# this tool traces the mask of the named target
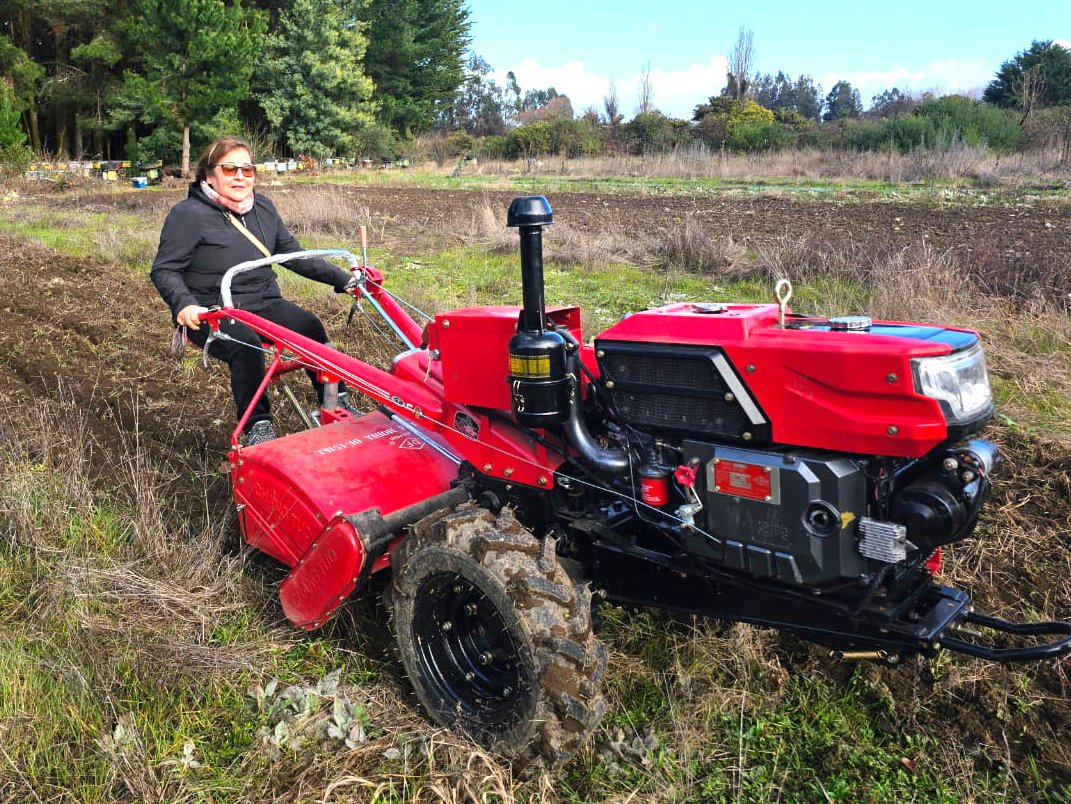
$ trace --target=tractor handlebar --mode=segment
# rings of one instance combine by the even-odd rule
[[[361,263],[352,252],[342,249],[315,249],[273,255],[236,264],[227,270],[222,279],[221,286],[221,296],[223,307],[228,308],[234,306],[231,294],[231,282],[237,274],[263,266],[281,263],[296,259],[305,259],[335,257],[344,257],[349,264],[350,270],[361,270]]]

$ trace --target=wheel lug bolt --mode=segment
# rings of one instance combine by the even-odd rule
[[[505,697],[509,697],[512,693],[513,692],[512,688],[507,686],[503,688],[502,692],[502,696]]]
[[[462,593],[462,587],[459,585],[455,585],[453,588],[453,593],[458,594]]]
[[[470,671],[465,674],[465,680],[469,682],[471,682],[475,679],[475,675],[474,673]]]
[[[493,660],[493,655],[489,652],[485,652],[479,656],[479,660],[480,664],[485,665],[489,665]]]
[[[464,608],[465,613],[471,616],[477,614],[477,606],[473,603],[468,603]]]
[[[442,631],[450,631],[453,626],[452,622],[448,621],[444,621],[440,626]]]

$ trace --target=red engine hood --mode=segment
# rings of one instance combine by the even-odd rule
[[[910,364],[912,358],[945,354],[978,341],[974,331],[879,321],[864,332],[832,331],[827,323],[789,316],[782,330],[776,304],[699,305],[683,302],[634,314],[596,336],[595,353],[625,344],[718,348],[725,355],[742,387],[746,389],[767,422],[772,443],[859,453],[911,457],[923,455],[948,437],[946,420],[936,400],[916,394]]]

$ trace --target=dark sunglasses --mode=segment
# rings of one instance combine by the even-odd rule
[[[217,165],[225,177],[234,177],[240,171],[244,177],[251,178],[255,176],[257,168],[252,164],[239,165],[232,163],[220,163]]]

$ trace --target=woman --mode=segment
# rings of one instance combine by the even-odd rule
[[[270,199],[254,191],[256,170],[248,143],[236,137],[221,137],[206,148],[197,163],[196,180],[190,185],[188,197],[171,210],[165,221],[150,276],[179,326],[186,327],[190,340],[202,349],[210,332],[200,326],[200,317],[209,307],[221,304],[220,289],[224,272],[236,264],[274,254],[301,251],[301,247],[285,226]],[[235,276],[231,289],[234,305],[322,343],[329,343],[324,326],[314,314],[282,298],[272,266],[264,266]],[[261,339],[250,329],[237,321],[224,321],[220,329],[241,342],[213,340],[207,352],[229,364],[232,390],[239,418],[247,408],[265,375],[263,352],[245,345],[261,346]],[[357,282],[347,272],[321,259],[294,260],[286,266],[304,276],[333,286],[336,292],[345,292]],[[245,426],[245,445],[260,443],[275,437],[268,398],[262,394]],[[322,403],[323,387],[312,371],[308,373]]]

